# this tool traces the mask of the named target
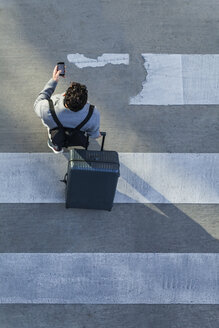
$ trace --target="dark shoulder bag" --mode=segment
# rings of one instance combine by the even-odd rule
[[[67,148],[73,146],[81,146],[87,149],[89,143],[84,131],[80,131],[81,128],[88,122],[92,115],[94,110],[94,106],[90,105],[88,114],[86,117],[77,127],[73,128],[69,128],[63,127],[63,126],[59,120],[55,112],[53,102],[50,98],[49,101],[50,111],[52,115],[52,116],[58,127],[51,129],[50,130],[51,138],[53,143],[58,146],[61,147],[65,147]]]

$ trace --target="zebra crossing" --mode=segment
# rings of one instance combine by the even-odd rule
[[[218,296],[219,248],[218,210],[219,206],[218,103],[219,73],[217,33],[218,27],[218,3],[201,0],[152,1],[112,0],[75,1],[65,0],[64,5],[56,1],[0,0],[0,58],[3,63],[0,67],[2,79],[0,137],[0,328],[52,328],[86,327],[149,328],[217,328],[219,324],[219,300]],[[101,129],[107,131],[106,149],[119,151],[120,161],[120,177],[112,212],[64,208],[64,184],[60,182],[66,172],[68,160],[68,153],[54,155],[46,146],[46,133],[32,110],[34,99],[50,76],[50,72],[58,60],[66,61],[69,79],[87,84],[91,101],[101,110]],[[68,85],[69,81],[63,79],[57,89],[61,94]]]
[[[219,254],[155,254],[145,253],[121,254],[113,253],[55,254],[20,254],[1,254],[0,259],[2,264],[0,269],[1,281],[0,285],[1,289],[0,303],[30,303],[87,304],[167,304],[173,303],[188,304],[219,304],[219,287],[217,282]]]
[[[219,204],[219,154],[168,153],[119,153],[120,167],[120,176],[115,196],[114,203],[170,203]],[[68,153],[57,155],[50,153],[0,153],[0,164],[1,168],[0,177],[1,192],[0,197],[0,203],[65,203],[65,185],[59,181],[64,177],[67,170],[68,162]]]

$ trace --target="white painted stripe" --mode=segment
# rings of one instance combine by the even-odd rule
[[[148,54],[144,53],[142,55],[145,61],[144,65],[146,72],[146,80],[142,83],[143,89],[137,96],[130,98],[130,104],[139,105],[172,105],[195,104],[219,104],[219,54],[196,55],[166,54]]]
[[[129,65],[129,54],[119,54],[107,53],[97,57],[97,59],[93,59],[85,57],[83,54],[75,53],[77,54],[71,54],[67,55],[67,58],[69,62],[74,63],[77,67],[81,68],[88,67],[102,67],[108,64],[114,64],[114,65],[118,64],[122,64]]]
[[[119,153],[120,163],[120,175],[114,202],[119,203],[211,203],[219,204],[219,154],[205,153],[198,154],[192,153]],[[67,160],[63,154],[56,155],[52,153],[0,153],[0,203],[65,203],[65,187],[64,183],[60,182],[67,170]]]
[[[62,254],[52,253],[5,253],[0,255],[0,303],[69,303],[108,304],[135,304],[139,303],[152,304],[192,303],[197,304],[219,304],[219,286],[218,282],[219,262],[219,254],[197,254],[129,253],[66,253]]]

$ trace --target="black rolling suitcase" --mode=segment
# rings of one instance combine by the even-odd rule
[[[120,174],[119,167],[119,160],[118,153],[114,151],[103,151],[104,140],[106,133],[102,132],[101,134],[103,138],[102,141],[101,151],[97,151],[82,149],[74,149],[70,150],[70,155],[67,172],[63,181],[66,183],[66,190],[65,194],[66,200],[66,208],[77,208],[94,209],[111,210],[112,208],[118,180]]]

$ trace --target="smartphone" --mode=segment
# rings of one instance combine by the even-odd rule
[[[65,63],[63,62],[58,62],[57,64],[58,68],[58,71],[61,70],[60,76],[65,76]]]

